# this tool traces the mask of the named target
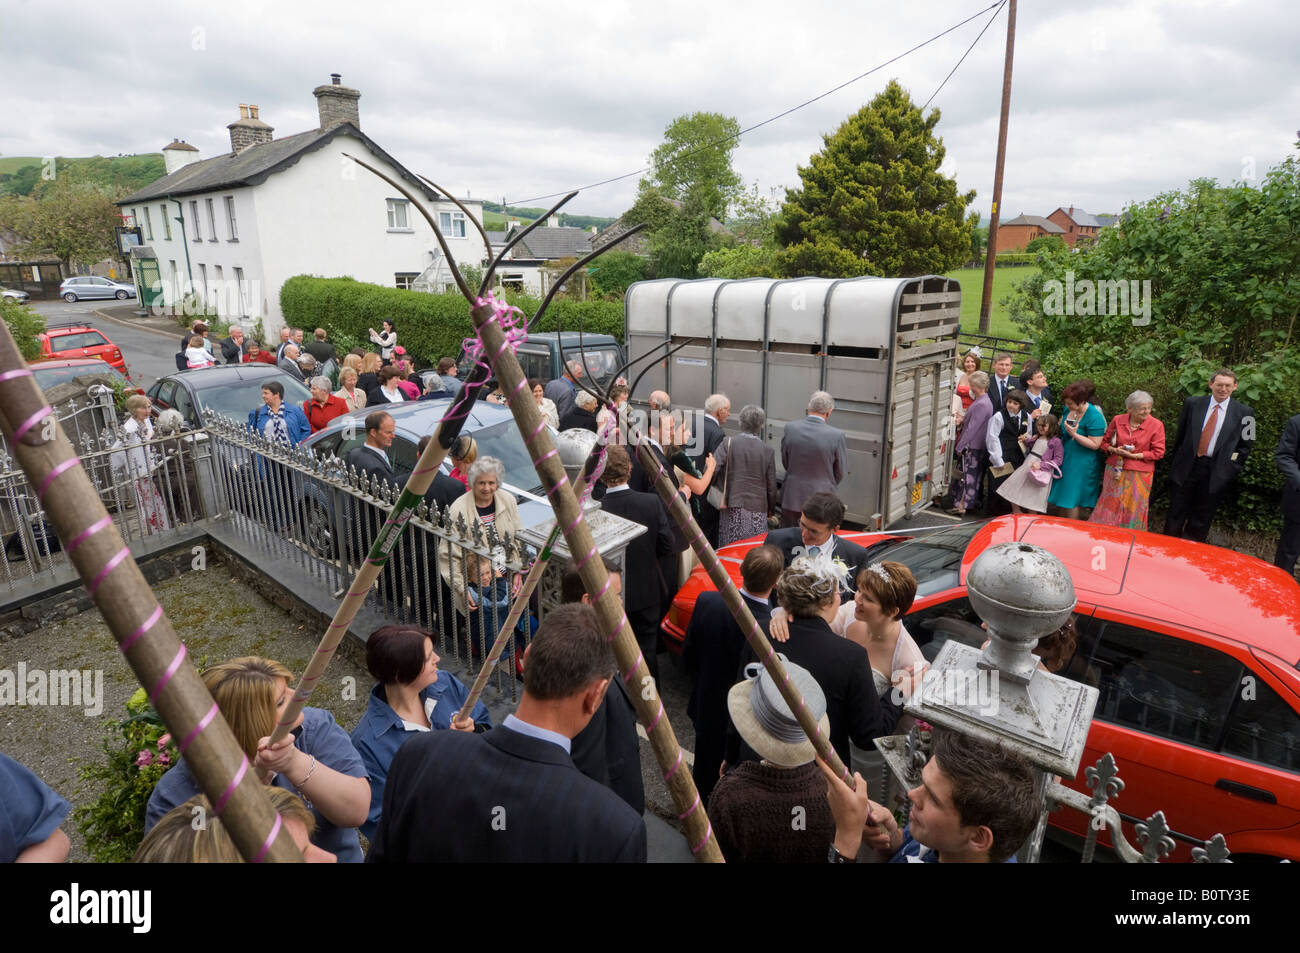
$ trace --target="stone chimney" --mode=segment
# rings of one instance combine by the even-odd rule
[[[230,133],[232,153],[239,154],[252,146],[272,142],[274,129],[258,118],[258,106],[254,105],[240,104],[240,119],[228,125]]]
[[[165,173],[170,174],[186,165],[199,161],[200,157],[199,150],[195,147],[181,140],[174,139],[171,143],[164,147],[162,151],[165,163]]]
[[[551,228],[555,228],[559,227],[559,221],[558,216],[554,215],[548,217],[547,223],[547,227]]]
[[[331,77],[331,84],[317,87],[312,91],[317,100],[320,119],[320,130],[324,131],[345,122],[350,123],[359,130],[360,126],[359,119],[358,101],[361,95],[358,90],[341,86],[341,74],[333,73]]]

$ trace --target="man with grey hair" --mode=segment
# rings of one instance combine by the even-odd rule
[[[834,399],[824,390],[811,394],[807,408],[807,416],[802,420],[789,422],[785,427],[781,444],[781,459],[786,472],[781,501],[783,527],[797,526],[803,502],[813,493],[822,492],[834,493],[847,472],[847,446],[845,432],[828,425],[828,419],[834,408]]]
[[[668,393],[661,390],[654,390],[649,397],[649,408],[651,411],[668,412],[671,407],[671,401]]]
[[[277,367],[298,381],[305,384],[306,378],[299,366],[299,349],[294,343],[290,342],[283,346],[282,355],[277,362]]]
[[[349,412],[346,401],[331,392],[330,378],[323,376],[315,376],[310,379],[309,386],[311,397],[304,403],[303,407],[313,434],[325,428],[330,421]]]
[[[584,377],[584,372],[582,363],[574,358],[566,362],[566,369],[563,376],[549,382],[544,389],[544,396],[555,403],[558,419],[562,421],[565,417],[575,407],[575,396],[578,389],[576,382]]]
[[[594,432],[598,432],[596,415],[597,401],[596,397],[587,391],[579,390],[575,395],[575,406],[568,414],[560,418],[560,430],[583,429]]]
[[[593,608],[570,603],[549,611],[525,655],[523,696],[516,711],[490,732],[432,731],[412,738],[397,751],[388,776],[381,817],[367,860],[372,863],[439,862],[543,863],[548,862],[644,862],[648,853],[644,820],[611,790],[578,772],[571,758],[572,740],[591,722],[616,674],[613,656]]]
[[[226,364],[236,364],[248,361],[249,348],[242,327],[236,323],[229,327],[228,336],[220,342],[221,352]]]
[[[701,438],[693,461],[701,473],[705,472],[708,455],[715,454],[726,437],[723,427],[730,415],[731,409],[730,401],[725,394],[717,393],[709,396],[704,403],[704,419]],[[708,491],[699,498],[699,524],[711,546],[717,548],[719,537],[720,511],[708,501]],[[711,482],[711,487],[721,490],[724,485],[725,475],[719,462]]]

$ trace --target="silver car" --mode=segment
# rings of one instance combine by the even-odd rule
[[[20,290],[4,289],[0,289],[0,296],[5,300],[9,300],[19,304],[27,303],[29,297],[28,293]]]
[[[70,277],[60,285],[60,296],[69,303],[85,299],[99,299],[116,298],[122,300],[136,297],[136,288],[131,285],[96,276]]]

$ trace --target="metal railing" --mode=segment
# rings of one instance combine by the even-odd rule
[[[264,555],[267,570],[289,585],[291,576],[314,581],[339,599],[367,556],[373,541],[392,511],[398,491],[390,483],[373,480],[332,455],[323,459],[307,448],[277,444],[227,418],[209,416],[207,431],[212,447],[215,493],[228,524],[252,549]],[[475,521],[472,525],[427,501],[419,507],[399,538],[366,604],[394,623],[415,625],[438,634],[438,652],[475,667],[490,648],[509,610],[511,593],[534,555],[524,543]],[[541,609],[535,601],[496,673],[497,687],[515,694],[515,656],[525,648]]]

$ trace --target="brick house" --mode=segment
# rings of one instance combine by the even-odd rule
[[[1036,238],[1048,235],[1059,235],[1064,238],[1065,229],[1060,224],[1043,217],[1022,214],[1014,219],[999,223],[996,239],[997,243],[995,254],[1024,251],[1029,242]]]
[[[1062,229],[1062,237],[1068,246],[1073,250],[1080,241],[1085,246],[1093,244],[1098,234],[1105,224],[1096,217],[1080,209],[1071,206],[1067,208],[1058,208],[1046,218]]]

